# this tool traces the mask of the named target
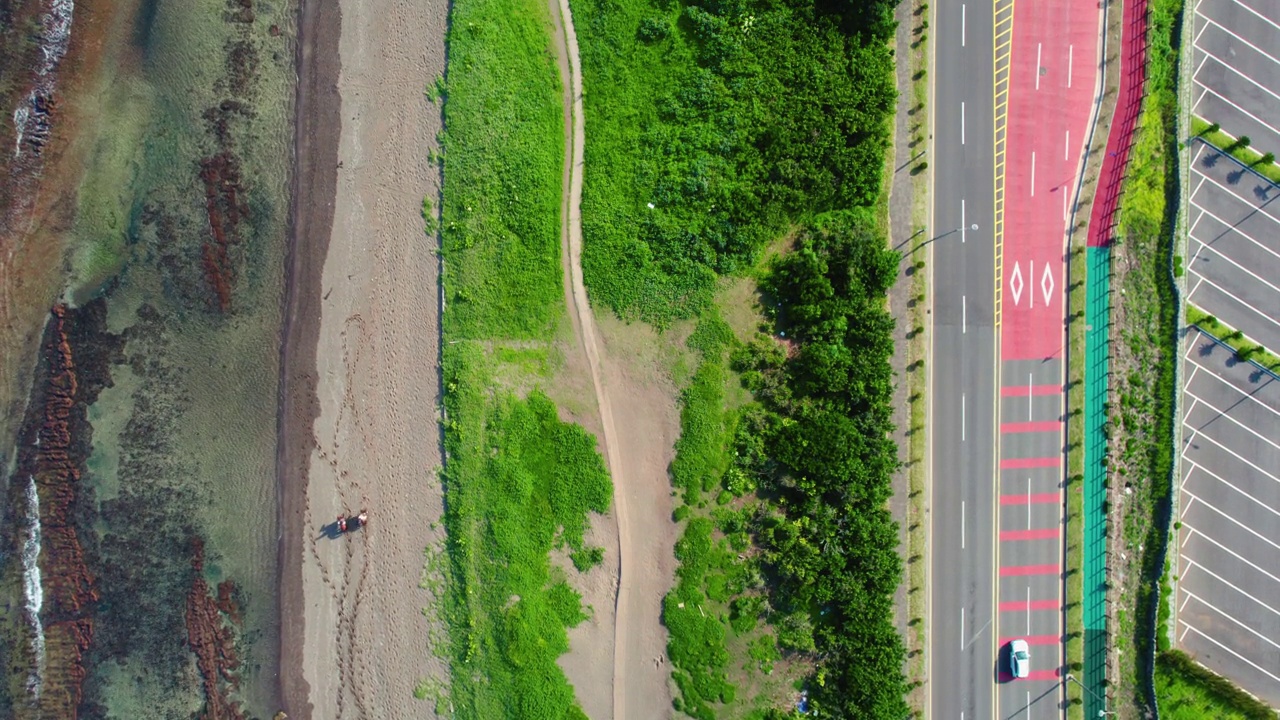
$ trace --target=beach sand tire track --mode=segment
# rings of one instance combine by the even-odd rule
[[[612,362],[592,312],[583,277],[581,209],[585,138],[582,80],[579,49],[568,0],[549,0],[562,75],[567,70],[568,82],[564,84],[566,107],[566,162],[562,220],[562,265],[567,276],[566,293],[575,335],[586,355],[598,408],[606,458],[612,479],[619,554],[619,573],[615,608],[612,720],[635,720],[670,717],[672,707],[664,628],[660,623],[662,598],[673,582],[675,525],[671,520],[670,484],[666,474],[675,438],[674,404],[650,383],[638,380],[626,363]],[[625,434],[619,434],[613,412],[614,398],[622,398],[629,412],[622,418]]]

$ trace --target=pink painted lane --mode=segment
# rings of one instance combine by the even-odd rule
[[[999,645],[1003,646],[1016,638],[1024,640],[1031,646],[1057,645],[1060,641],[1059,635],[1029,635],[1028,636],[1008,637],[1001,638]]]
[[[1055,575],[1060,574],[1060,566],[1057,564],[1040,564],[1038,565],[1004,566],[999,569],[999,575],[1002,577],[1010,577],[1036,575]]]
[[[1045,421],[1011,422],[1001,423],[1000,430],[1003,433],[1016,433],[1045,432],[1060,433],[1062,428],[1062,422],[1057,420]]]
[[[1010,541],[1021,541],[1055,539],[1060,538],[1060,528],[1056,527],[1050,528],[1043,528],[1023,530],[1002,530],[999,534],[999,538],[1001,542]]]
[[[1099,17],[1098,0],[1040,0],[1018,5],[1014,19],[1006,145],[1001,351],[1003,360],[1061,358],[1064,336],[1064,263],[1066,231],[1071,202],[1095,92]]]
[[[1055,456],[1032,458],[1010,458],[1000,460],[1000,470],[1043,468],[1060,466],[1061,461],[1061,456]]]
[[[1002,386],[1001,391],[1001,397],[1019,397],[1053,395],[1061,395],[1064,391],[1062,385],[1052,384],[1043,384],[1041,385],[1020,385]]]
[[[1050,611],[1061,611],[1061,603],[1057,598],[1049,599],[1033,600],[1029,603],[1025,601],[1008,601],[999,603],[999,611],[1004,612]]]
[[[1011,494],[1000,495],[1000,505],[1006,505],[1049,504],[1062,504],[1062,497],[1060,493],[1054,492],[1053,493]]]

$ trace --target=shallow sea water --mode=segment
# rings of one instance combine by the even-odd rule
[[[229,22],[241,5],[217,0],[154,0],[143,3],[130,30],[139,61],[117,69],[82,195],[68,299],[83,300],[99,294],[108,301],[108,329],[126,336],[124,364],[112,368],[114,382],[88,411],[95,441],[84,482],[93,500],[101,600],[84,692],[95,713],[113,718],[192,717],[203,704],[200,682],[182,623],[191,579],[191,538],[205,541],[204,575],[211,589],[227,578],[236,584],[243,620],[237,649],[242,663],[238,698],[249,717],[270,717],[277,709],[278,628],[277,581],[276,413],[283,261],[292,139],[294,6],[288,3],[253,3],[253,22]],[[222,313],[202,262],[212,235],[200,162],[225,149],[240,162],[240,200],[249,208],[227,255],[232,278],[229,311]],[[227,69],[232,54],[253,71],[236,80]],[[229,141],[219,146],[214,123],[222,121]],[[242,109],[216,113],[227,99]]]

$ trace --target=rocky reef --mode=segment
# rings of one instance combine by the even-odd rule
[[[200,720],[245,720],[245,716],[238,703],[229,699],[228,692],[237,689],[239,680],[236,672],[240,665],[235,648],[235,626],[239,626],[238,608],[234,598],[234,585],[228,580],[219,585],[216,599],[212,594],[203,574],[204,567],[204,544],[197,538],[193,543],[192,567],[195,574],[186,604],[186,623],[188,644],[195,654],[205,696],[205,707],[199,716]]]
[[[29,670],[27,703],[14,708],[18,717],[76,719],[86,672],[85,655],[94,642],[96,605],[101,596],[80,529],[86,511],[81,482],[90,447],[91,430],[85,409],[110,382],[109,359],[119,355],[119,339],[105,332],[105,303],[97,302],[76,311],[60,305],[53,309],[41,347],[41,359],[29,409],[23,427],[16,471],[10,483],[10,497],[33,480],[39,502],[10,507],[38,507],[38,517],[16,518],[39,532],[38,578],[43,579],[37,596],[42,602],[25,616],[32,639],[20,660]],[[91,336],[93,352],[85,355],[75,348]]]

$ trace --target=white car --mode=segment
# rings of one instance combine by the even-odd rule
[[[1030,656],[1028,643],[1023,639],[1015,639],[1010,642],[1009,651],[1009,657],[1010,669],[1012,676],[1016,679],[1027,678],[1030,668]]]

